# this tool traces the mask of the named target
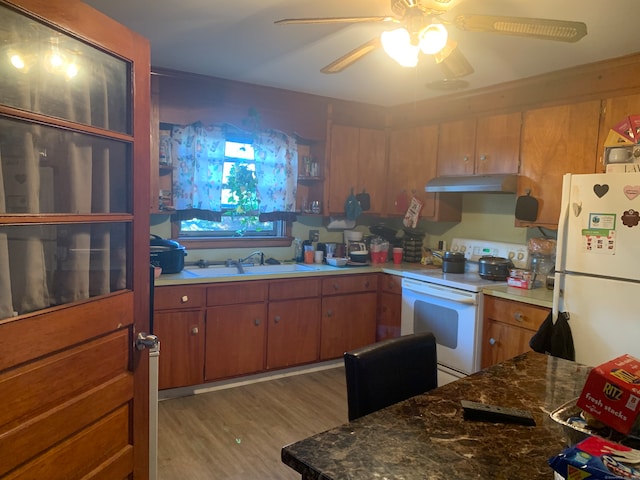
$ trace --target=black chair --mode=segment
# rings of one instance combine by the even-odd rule
[[[431,332],[424,332],[386,340],[345,353],[344,358],[348,405],[348,417],[350,421],[416,395],[420,394],[437,387],[437,367],[436,340]]]

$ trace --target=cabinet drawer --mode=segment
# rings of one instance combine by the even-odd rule
[[[389,293],[402,294],[402,277],[394,275],[388,274],[380,274],[380,288],[382,292]]]
[[[285,280],[275,280],[270,282],[269,287],[269,300],[286,300],[302,298],[312,298],[320,296],[320,279],[315,279]]]
[[[489,296],[484,296],[484,318],[531,330],[536,331],[549,313],[550,309],[520,302],[497,298]]]
[[[378,278],[377,274],[359,274],[357,275],[346,275],[326,278],[322,280],[322,294],[325,295],[344,294],[348,293],[376,291]]]
[[[204,304],[204,288],[200,286],[167,286],[165,287],[156,287],[154,290],[154,309],[159,310],[201,308]]]
[[[208,286],[206,294],[207,306],[242,304],[266,301],[267,297],[268,283],[261,281],[244,281],[242,282],[236,282],[224,283]]]

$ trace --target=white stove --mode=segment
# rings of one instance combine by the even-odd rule
[[[527,268],[529,258],[527,246],[518,244],[469,239],[453,239],[450,251],[463,253],[465,257],[465,273],[445,273],[440,269],[433,269],[414,272],[405,272],[404,277],[472,292],[479,292],[487,286],[506,285],[506,281],[496,281],[484,279],[479,276],[478,260],[483,256],[491,255],[491,256],[507,258],[511,260],[516,268]]]
[[[401,335],[429,331],[436,336],[438,363],[438,383],[442,385],[480,370],[481,356],[483,294],[482,289],[488,286],[506,285],[506,281],[495,281],[483,279],[479,276],[478,259],[487,255],[509,258],[517,268],[527,268],[528,254],[526,245],[468,239],[454,239],[451,245],[451,251],[464,253],[465,259],[465,273],[443,273],[441,269],[407,272],[403,273],[402,291]]]

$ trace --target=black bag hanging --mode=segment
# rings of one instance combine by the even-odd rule
[[[553,321],[552,313],[550,312],[537,331],[530,340],[529,345],[531,349],[539,353],[545,353],[557,357],[573,361],[575,361],[575,350],[570,326],[568,322],[569,316],[567,312],[559,312],[558,317],[555,323]]]

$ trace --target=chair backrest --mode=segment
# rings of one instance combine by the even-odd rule
[[[423,332],[386,340],[344,353],[344,359],[348,405],[348,416],[350,421],[416,395],[420,394],[437,387],[437,369],[436,340],[431,332]]]

